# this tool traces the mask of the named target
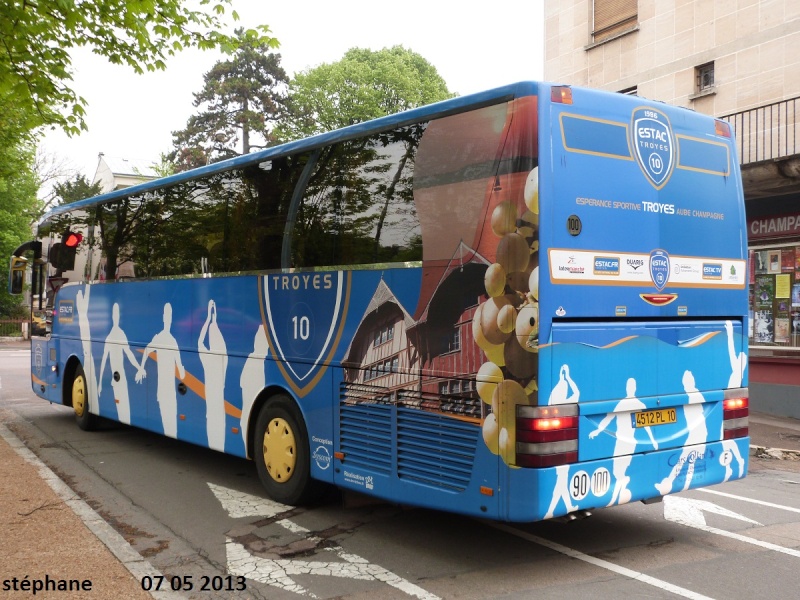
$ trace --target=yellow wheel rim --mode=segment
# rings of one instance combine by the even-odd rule
[[[83,376],[79,375],[74,379],[72,389],[72,403],[74,411],[77,417],[83,417],[86,410],[86,383]]]
[[[265,465],[270,476],[275,482],[284,483],[290,479],[296,466],[296,442],[294,434],[288,422],[281,418],[274,418],[269,422],[263,438],[263,453]]]

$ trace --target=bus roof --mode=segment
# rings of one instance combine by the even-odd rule
[[[328,132],[286,143],[208,165],[110,192],[69,204],[55,207],[43,216],[40,222],[44,222],[52,216],[122,198],[155,190],[200,177],[233,169],[300,152],[312,150],[326,145],[360,137],[407,124],[438,118],[472,108],[486,106],[521,96],[534,95],[538,93],[540,83],[531,81],[523,81],[486,91],[446,100]]]

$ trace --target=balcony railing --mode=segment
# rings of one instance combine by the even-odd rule
[[[768,160],[783,158],[800,153],[800,146],[798,146],[798,132],[800,125],[798,118],[798,109],[800,109],[800,98],[795,98],[719,117],[730,123],[735,133],[740,163],[743,165]]]

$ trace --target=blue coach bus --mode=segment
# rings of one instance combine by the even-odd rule
[[[79,426],[89,430],[100,416],[253,460],[269,497],[288,504],[306,503],[328,484],[405,504],[511,521],[534,521],[635,501],[656,501],[664,495],[746,476],[748,455],[746,227],[742,188],[731,131],[724,121],[636,97],[533,82],[524,82],[401,113],[55,208],[40,221],[36,238],[20,247],[11,258],[10,287],[19,294],[30,268],[33,319],[41,324],[32,337],[32,386],[43,399],[72,407]]]

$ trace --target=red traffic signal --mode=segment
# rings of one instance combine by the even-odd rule
[[[68,248],[76,248],[83,238],[82,234],[75,232],[67,232],[62,239],[62,243]]]

